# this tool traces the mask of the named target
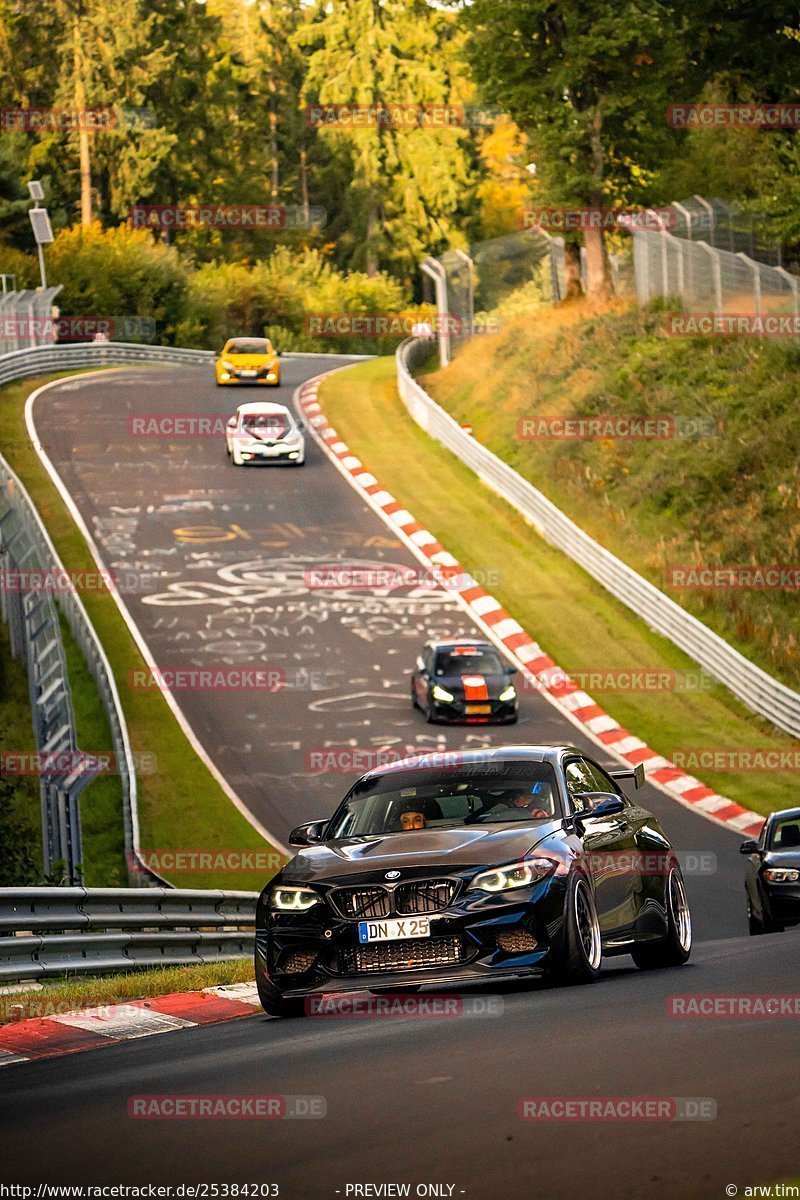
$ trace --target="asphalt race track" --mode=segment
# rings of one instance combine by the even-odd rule
[[[470,1200],[544,1200],[601,1195],[627,1200],[723,1200],[725,1185],[778,1181],[796,1173],[799,1119],[796,1019],[675,1019],[666,1015],[669,996],[689,993],[796,992],[799,938],[780,937],[704,943],[687,967],[647,975],[617,960],[591,988],[504,990],[500,1017],[272,1020],[260,1017],[169,1033],[96,1051],[3,1068],[0,1087],[4,1183],[278,1183],[283,1200],[337,1200],[348,1184],[397,1182],[446,1184]],[[321,1095],[327,1104],[327,1117],[308,1120],[140,1120],[127,1117],[129,1097],[172,1094]],[[714,1120],[643,1123],[522,1121],[517,1114],[520,1097],[613,1097],[628,1096],[709,1098],[718,1106]]]
[[[726,1184],[769,1183],[798,1175],[799,1092],[797,1019],[675,1019],[667,1005],[674,994],[791,993],[797,989],[799,935],[747,938],[739,838],[649,787],[639,794],[680,850],[703,856],[704,871],[687,877],[697,940],[690,966],[647,975],[616,959],[592,988],[506,988],[500,1015],[441,1018],[267,1020],[259,1017],[172,1033],[69,1057],[6,1067],[0,1075],[4,1182],[112,1183],[278,1183],[281,1197],[317,1198],[356,1195],[347,1185],[399,1183],[444,1185],[443,1196],[553,1198],[597,1194],[615,1197],[723,1197]],[[143,581],[125,600],[160,669],[256,665],[285,672],[287,685],[276,691],[179,692],[178,701],[208,754],[256,817],[281,840],[298,821],[326,815],[361,770],[358,754],[522,742],[569,742],[603,754],[539,695],[525,694],[517,727],[462,730],[428,726],[409,704],[408,675],[423,639],[469,631],[469,619],[450,596],[421,588],[397,588],[386,594],[314,588],[307,573],[325,564],[419,566],[310,440],[305,468],[237,469],[228,464],[221,438],[138,438],[129,432],[134,414],[227,413],[251,391],[230,395],[214,386],[209,369],[159,368],[70,380],[41,395],[33,409],[38,435],[93,532],[109,568]],[[324,1097],[328,1116],[319,1120],[141,1121],[127,1117],[128,1097],[153,1093],[314,1095]],[[522,1121],[517,1106],[521,1097],[701,1097],[715,1105],[715,1119],[660,1122]],[[327,364],[310,358],[284,360],[281,399]],[[317,754],[332,749],[344,752],[342,770],[319,770]]]

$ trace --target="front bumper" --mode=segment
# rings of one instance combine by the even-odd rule
[[[761,879],[762,894],[765,898],[768,915],[775,924],[787,925],[800,923],[800,884],[780,884],[770,883]]]
[[[497,699],[468,700],[457,696],[452,702],[438,701],[431,695],[430,700],[431,717],[437,723],[462,725],[467,724],[499,724],[514,723],[518,718],[518,699],[502,702]],[[488,708],[488,712],[480,711]]]
[[[358,943],[358,918],[343,919],[325,902],[302,914],[277,914],[268,910],[265,924],[259,924],[256,935],[256,969],[262,980],[280,996],[297,997],[318,993],[392,989],[397,987],[476,984],[495,979],[535,978],[545,973],[554,950],[562,944],[566,877],[557,874],[505,896],[477,892],[461,894],[446,910],[429,914],[431,938],[389,942]],[[302,954],[314,958],[303,970],[293,970]]]
[[[292,443],[283,445],[279,443],[273,446],[269,446],[255,442],[242,444],[238,448],[239,457],[246,462],[274,462],[278,461],[297,462],[304,461],[304,448],[303,444]]]
[[[229,372],[220,370],[216,374],[216,381],[220,386],[255,385],[279,386],[280,382],[280,371],[271,369],[259,370],[255,376],[244,375],[239,371]]]

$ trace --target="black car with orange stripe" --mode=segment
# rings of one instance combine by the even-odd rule
[[[421,709],[429,722],[464,724],[513,723],[518,720],[518,699],[513,677],[517,672],[516,668],[507,664],[493,645],[484,641],[456,640],[426,643],[410,679],[412,704]]]

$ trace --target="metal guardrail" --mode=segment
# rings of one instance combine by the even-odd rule
[[[38,752],[48,754],[77,749],[77,739],[56,606],[52,595],[32,590],[15,594],[3,593],[3,616],[9,625],[12,651],[26,661]],[[139,852],[139,837],[137,780],[126,722],[111,667],[77,591],[60,589],[57,601],[94,679],[110,727],[116,765],[122,787],[125,854],[132,880],[141,886],[168,886],[168,882],[142,862]],[[0,356],[0,384],[57,371],[119,365],[138,362],[207,363],[213,360],[212,352],[111,343],[93,343],[64,346],[50,345],[19,350]],[[0,549],[3,569],[22,571],[24,580],[30,570],[61,573],[65,568],[23,484],[0,454]],[[69,882],[79,881],[81,859],[79,794],[94,776],[88,771],[41,775],[44,870],[48,874],[56,861],[63,861]]]
[[[0,566],[5,584],[0,597],[3,618],[8,626],[11,654],[26,665],[37,752],[50,756],[64,768],[39,774],[42,817],[43,868],[47,877],[53,874],[56,863],[63,862],[68,881],[78,882],[82,860],[79,794],[95,775],[91,770],[74,770],[79,760],[75,722],[57,609],[50,591],[23,590],[23,581],[30,578],[29,572],[45,570],[49,555],[43,554],[38,527],[13,475],[0,460]]]
[[[0,888],[0,981],[34,980],[72,974],[92,974],[221,961],[250,956],[253,948],[256,892],[156,888],[150,889]]]
[[[412,370],[430,350],[430,343],[417,339],[408,339],[399,346],[396,356],[398,391],[412,418],[426,432],[452,452],[484,482],[521,513],[546,540],[566,554],[651,627],[678,646],[751,709],[794,737],[800,737],[800,695],[751,662],[712,630],[586,534],[535,487],[470,435],[422,389],[412,376]]]
[[[28,573],[36,570],[66,576],[65,568],[22,482],[0,454],[0,547],[4,569],[20,571],[20,593],[3,592],[3,614],[9,623],[12,651],[26,659],[37,750],[43,756],[77,750],[77,737],[56,606],[52,595],[35,588]],[[58,602],[95,682],[110,727],[116,767],[121,782],[126,863],[137,865],[133,877],[143,885],[167,883],[140,860],[136,774],[127,727],[112,670],[80,597],[76,590],[58,589]],[[82,861],[78,797],[94,776],[90,771],[80,769],[78,753],[74,767],[63,773],[41,773],[44,870],[49,873],[56,861],[64,861],[68,880],[77,882]]]
[[[2,616],[12,625],[12,640],[19,654],[26,654],[38,750],[76,749],[76,736],[55,608],[51,597],[44,597],[42,609],[53,637],[47,638],[31,624],[37,615],[40,596],[22,595],[17,603],[3,603]],[[125,850],[131,880],[141,886],[169,886],[168,882],[143,863],[140,854],[136,775],[125,718],[111,667],[77,592],[61,590],[57,599],[95,681],[110,726],[115,758],[122,785]],[[49,373],[143,363],[186,365],[210,364],[215,358],[213,351],[113,342],[50,344],[0,354],[0,385]],[[85,773],[78,779],[42,781],[45,870],[58,858],[66,861],[69,880],[76,883],[80,858],[80,816],[77,801],[78,790],[91,780]],[[0,454],[0,554],[8,544],[2,540],[2,522],[15,511],[15,522],[25,528],[31,560],[25,564],[58,573],[65,569],[26,490],[5,459]],[[60,720],[53,726],[51,711],[57,698],[61,699]],[[55,677],[54,662],[58,662],[62,686],[48,690]],[[18,554],[4,564],[13,569],[22,565]],[[372,356],[328,355],[332,358],[362,359]],[[307,354],[288,352],[283,357],[302,358]],[[51,746],[48,739],[59,730],[59,740]],[[64,792],[63,783],[69,783],[70,793]]]
[[[207,363],[213,361],[215,355],[211,351],[108,342],[41,346],[18,350],[0,356],[0,385],[21,379],[56,371],[67,371],[94,367],[115,366],[141,362],[172,363]]]

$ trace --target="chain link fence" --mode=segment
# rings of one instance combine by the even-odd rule
[[[438,331],[441,360],[446,363],[457,345],[480,333],[497,331],[505,317],[556,302],[565,296],[564,240],[536,230],[521,231],[479,243],[464,250],[448,250],[439,259],[427,258],[422,266],[428,285],[433,284],[438,314]]]
[[[53,332],[47,333],[52,326],[55,298],[62,290],[61,286],[18,291],[7,287],[7,282],[14,277],[2,275],[3,290],[0,294],[0,355],[17,350],[53,343]]]
[[[662,218],[660,230],[633,229],[633,257],[636,298],[643,306],[657,298],[679,301],[685,312],[719,317],[735,315],[746,318],[781,316],[797,318],[800,278],[783,267],[781,245],[764,240],[759,228],[759,218],[753,214],[742,214],[722,201],[695,197],[668,205],[669,219]]]

